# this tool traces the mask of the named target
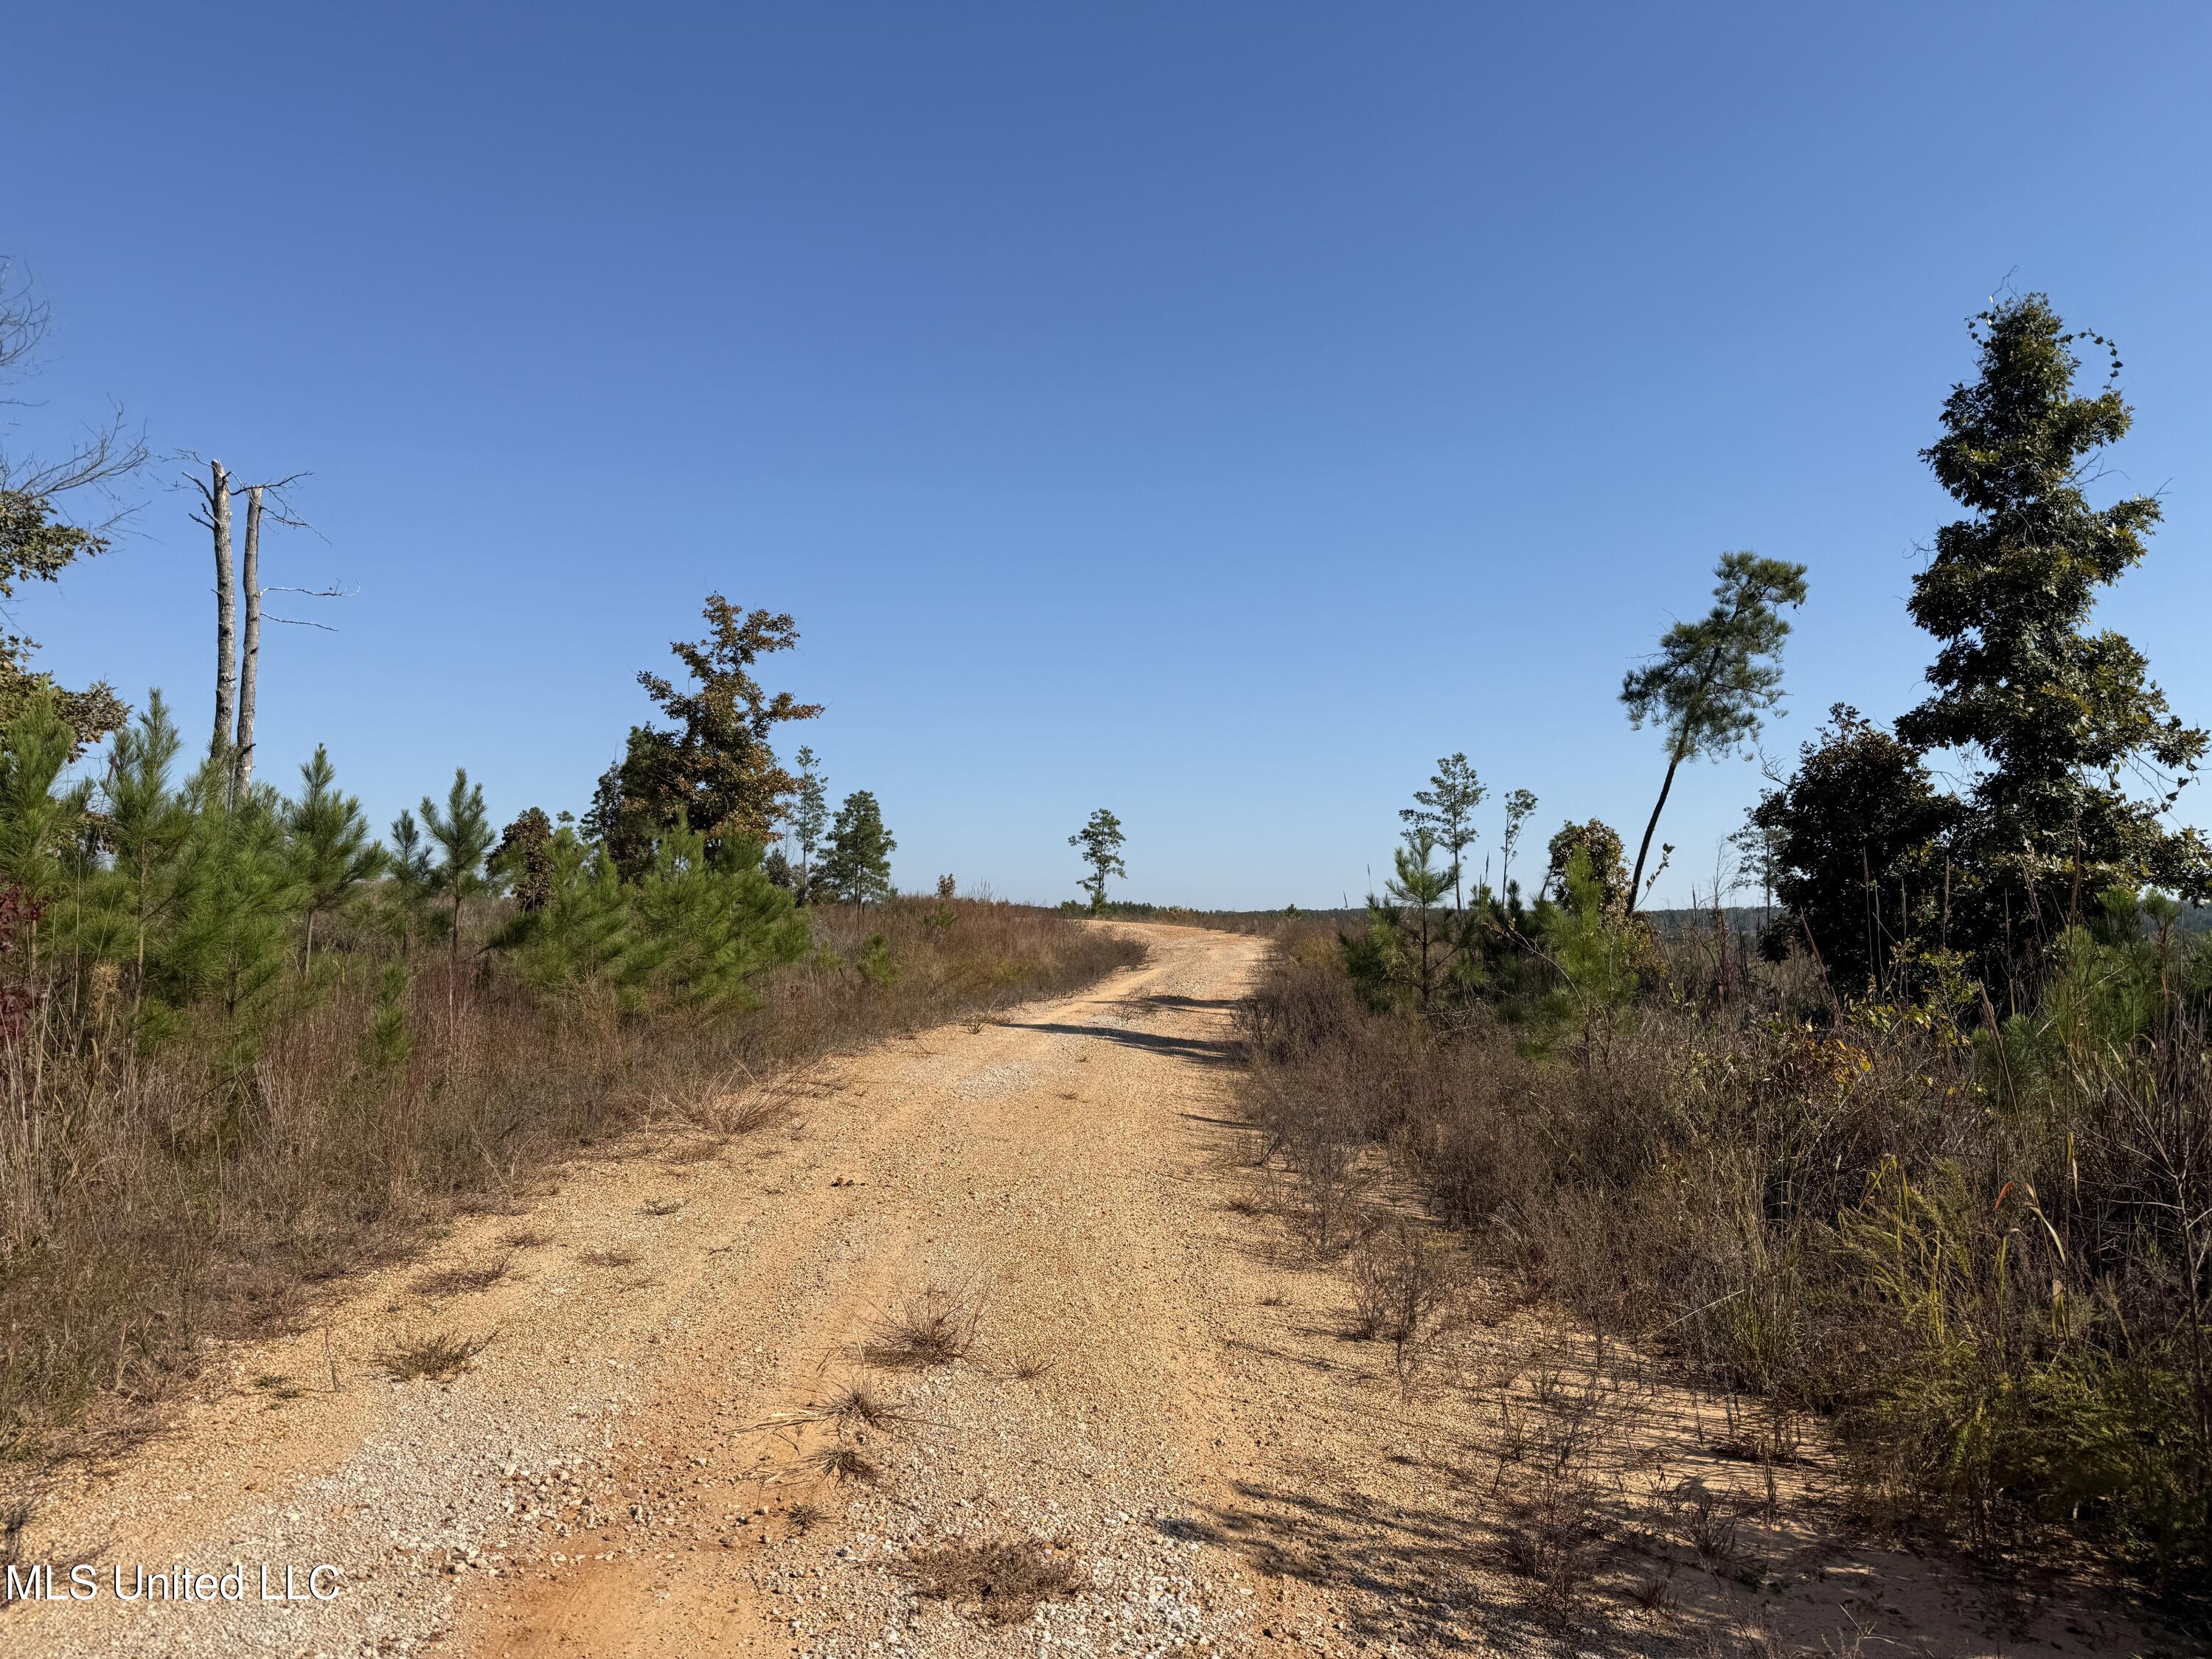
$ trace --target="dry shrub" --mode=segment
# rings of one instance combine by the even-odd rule
[[[1388,1340],[1398,1354],[1401,1370],[1407,1355],[1453,1294],[1460,1278],[1457,1261],[1448,1241],[1437,1236],[1437,1230],[1393,1214],[1380,1219],[1368,1228],[1346,1256],[1346,1273],[1353,1297],[1353,1333],[1360,1340]]]
[[[974,1343],[981,1313],[981,1299],[970,1292],[933,1285],[880,1322],[862,1346],[862,1357],[871,1364],[887,1368],[921,1369],[950,1364],[965,1357]]]
[[[906,1570],[921,1596],[950,1602],[958,1613],[989,1623],[1008,1626],[1027,1621],[1043,1601],[1073,1597],[1081,1589],[1071,1561],[1030,1540],[993,1540],[981,1543],[947,1545],[915,1553]]]
[[[1530,1492],[1510,1503],[1500,1550],[1500,1561],[1510,1571],[1531,1581],[1531,1601],[1547,1621],[1565,1627],[1578,1623],[1588,1588],[1603,1558],[1604,1540],[1595,1483],[1581,1474],[1546,1472]]]

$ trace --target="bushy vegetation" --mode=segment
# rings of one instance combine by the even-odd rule
[[[1373,1146],[1390,1147],[1502,1273],[1725,1388],[1832,1418],[1863,1512],[1893,1525],[1936,1528],[1986,1552],[2085,1540],[2177,1596],[2212,1591],[2212,945],[2185,921],[2209,885],[2200,837],[2166,817],[2205,740],[2171,714],[2126,641],[2087,629],[2094,592],[2141,556],[2154,502],[2085,503],[2083,459],[2127,428],[2117,392],[2075,397],[2071,336],[2039,295],[2000,304],[1978,321],[1981,378],[1953,392],[1929,461],[1972,515],[1941,532],[1912,610],[1940,642],[1929,700],[1890,731],[1843,707],[1733,842],[1746,884],[1779,902],[1758,950],[1712,895],[1710,926],[1653,927],[1637,909],[1654,876],[1626,869],[1621,837],[1599,821],[1563,827],[1537,896],[1462,875],[1480,786],[1459,756],[1416,799],[1391,878],[1357,927],[1312,927],[1283,951],[1250,1009],[1254,1112],[1317,1208],[1341,1209],[1339,1173]],[[1746,740],[1779,691],[1778,605],[1803,599],[1801,570],[1729,555],[1712,617],[1675,630],[1623,690],[1632,716],[1669,723],[1669,765]],[[1969,762],[1962,793],[1936,786],[1935,752]]]
[[[216,768],[163,789],[158,703],[126,737],[104,787],[40,791],[65,741],[37,700],[9,732],[0,778],[0,940],[7,975],[0,1088],[0,1456],[30,1457],[64,1447],[88,1405],[125,1422],[190,1372],[199,1338],[245,1334],[301,1315],[316,1282],[404,1250],[446,1215],[517,1202],[540,1188],[558,1158],[653,1120],[723,1131],[743,1123],[745,1088],[775,1066],[877,1036],[1073,988],[1139,957],[1139,948],[1045,912],[990,901],[899,898],[867,907],[799,906],[763,875],[757,847],[672,833],[635,880],[567,825],[550,836],[541,896],[526,908],[529,863],[511,836],[504,871],[465,867],[471,786],[373,881],[358,876],[380,849],[329,826],[359,822],[319,760],[292,802],[264,789],[228,803]]]

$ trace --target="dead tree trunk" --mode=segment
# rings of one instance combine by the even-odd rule
[[[235,757],[234,763],[234,788],[242,797],[250,782],[253,765],[258,649],[260,642],[263,591],[258,580],[259,542],[265,485],[249,486],[240,576],[246,609],[240,678],[237,694]]]
[[[221,753],[232,740],[237,688],[235,634],[235,585],[234,577],[229,478],[221,461],[211,461],[210,484],[203,487],[206,497],[216,562],[217,614],[217,662],[212,752]]]

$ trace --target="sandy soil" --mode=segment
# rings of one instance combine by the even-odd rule
[[[311,1329],[216,1361],[168,1431],[111,1469],[78,1474],[45,1494],[21,1549],[29,1561],[98,1563],[99,1595],[0,1613],[0,1649],[12,1654],[822,1655],[1850,1652],[1938,1656],[2148,1652],[2140,1632],[2071,1586],[1990,1588],[1941,1563],[1856,1544],[1832,1521],[1832,1479],[1817,1451],[1782,1467],[1730,1458],[1728,1406],[1674,1389],[1638,1364],[1481,1296],[1401,1374],[1388,1346],[1349,1338],[1343,1274],[1301,1255],[1232,1109],[1233,1012],[1266,947],[1236,935],[1146,927],[1150,960],[1082,995],[884,1045],[774,1086],[764,1125],[736,1139],[656,1138],[574,1168],[524,1213],[471,1221],[413,1266],[363,1279]],[[1007,1591],[921,1594],[935,1551],[1000,1542],[1066,1589],[997,1624]],[[974,1333],[963,1358],[907,1366],[883,1351],[886,1328],[933,1290]],[[209,1574],[242,1564],[246,1601],[118,1601],[111,1583],[182,1563]],[[379,1358],[430,1334],[493,1339],[449,1380],[390,1381]],[[276,1594],[325,1562],[331,1601],[262,1601],[262,1565]],[[507,1265],[483,1288],[422,1287],[425,1273]],[[873,1396],[876,1422],[824,1412],[853,1387]]]

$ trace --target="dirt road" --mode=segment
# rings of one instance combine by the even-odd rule
[[[1714,1407],[1619,1366],[1592,1384],[1576,1346],[1518,1313],[1471,1323],[1402,1382],[1388,1348],[1346,1336],[1342,1276],[1300,1258],[1264,1205],[1232,1108],[1234,1009],[1265,948],[1237,935],[1147,927],[1150,960],[1087,994],[882,1046],[778,1086],[763,1125],[737,1138],[665,1137],[573,1168],[522,1212],[471,1220],[420,1262],[364,1280],[315,1327],[222,1361],[171,1431],[112,1470],[47,1493],[21,1548],[29,1561],[97,1562],[98,1595],[0,1614],[0,1648],[11,1654],[880,1655],[1689,1651],[1763,1620],[1794,1641],[1874,1653],[1972,1654],[2128,1651],[2134,1633],[2073,1605],[1994,1598],[1923,1562],[1848,1547],[1829,1528],[1819,1460],[1767,1476],[1713,1454]],[[1535,1511],[1527,1423],[1576,1396],[1607,1426],[1563,1534]],[[212,1575],[240,1563],[245,1601],[118,1601],[112,1587],[181,1564]],[[428,1335],[489,1335],[489,1346],[449,1380],[390,1381],[383,1359]],[[937,1364],[896,1328],[933,1291],[943,1343]],[[1572,1559],[1547,1601],[1546,1540]]]

